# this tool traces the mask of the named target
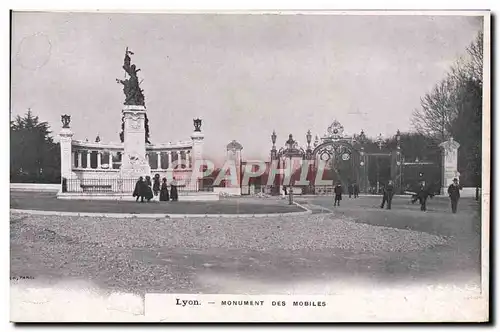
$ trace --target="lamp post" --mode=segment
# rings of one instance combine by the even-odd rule
[[[310,164],[309,162],[312,158],[312,150],[311,145],[312,139],[312,135],[310,130],[308,130],[306,135],[307,147],[305,159],[307,160],[308,173],[306,174],[309,174],[310,168]],[[313,186],[310,182],[308,186],[306,189],[306,193],[308,194],[313,193]],[[304,167],[304,163],[303,162],[301,167]]]
[[[401,134],[399,129],[398,128],[396,135],[396,145],[397,143],[396,152],[396,164],[397,170],[398,182],[397,182],[400,193],[402,193],[403,192],[402,187],[402,173],[401,150]]]
[[[379,160],[378,155],[376,159],[377,173],[377,185],[376,190],[378,195],[380,187],[379,174]],[[377,140],[377,144],[380,151],[382,148],[382,146],[383,140],[381,132],[378,136]]]
[[[360,165],[362,168],[362,182],[358,185],[363,188],[363,192],[367,193],[366,192],[366,183],[367,183],[366,179],[366,175],[365,158],[364,145],[366,142],[366,138],[365,134],[363,130],[361,130],[360,134],[358,137],[358,141],[360,145],[360,155],[361,159],[360,161]]]
[[[275,130],[273,130],[271,137],[272,142],[271,157],[271,163],[273,163],[277,158],[276,144],[275,146],[277,136]],[[276,190],[276,186],[274,181],[273,179],[273,183],[271,186],[271,193],[272,195],[277,194],[279,195],[279,185],[278,188],[277,192]]]
[[[293,174],[292,173],[292,150],[294,147],[295,142],[293,138],[292,134],[289,134],[289,138],[286,143],[287,147],[287,150],[289,158],[290,180],[290,184],[288,193],[289,195],[289,205],[293,205],[293,189],[292,180],[291,178]]]

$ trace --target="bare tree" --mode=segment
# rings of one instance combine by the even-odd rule
[[[416,109],[413,113],[412,124],[418,133],[437,139],[442,141],[446,139],[449,135],[454,114],[453,103],[453,98],[454,82],[448,77],[436,85],[431,92],[426,94],[421,100],[421,109]]]
[[[467,47],[466,52],[451,68],[445,79],[436,84],[434,88],[421,99],[421,108],[413,111],[412,124],[417,132],[438,141],[443,141],[452,136],[460,142],[461,146],[459,153],[459,169],[464,175],[460,177],[470,185],[480,186],[481,164],[482,101],[483,61],[483,34],[479,33],[474,41]]]
[[[466,56],[460,58],[451,68],[445,79],[436,84],[434,88],[421,99],[421,108],[414,110],[412,118],[412,125],[417,132],[442,141],[446,140],[452,133],[455,120],[461,113],[462,105],[470,80],[474,80],[482,86],[483,64],[483,34],[481,31],[474,41],[466,48]]]

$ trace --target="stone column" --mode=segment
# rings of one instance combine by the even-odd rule
[[[442,183],[441,194],[443,195],[447,194],[448,187],[452,183],[454,178],[459,179],[460,174],[458,171],[458,150],[460,146],[459,142],[454,141],[453,137],[450,137],[450,139],[444,142],[439,145],[442,149]]]
[[[97,169],[101,169],[101,151],[97,151]]]
[[[168,160],[168,164],[167,169],[169,170],[173,168],[171,166],[172,162],[172,151],[168,151],[167,154]]]
[[[190,170],[192,168],[191,153],[191,151],[189,150],[187,150],[186,155],[187,162],[187,166]]]
[[[182,158],[182,167],[183,169],[187,169],[187,150],[182,150],[180,154]]]
[[[241,151],[243,148],[241,144],[234,140],[227,145],[226,159],[230,167],[234,166],[236,170],[235,182],[231,180],[226,180],[226,185],[225,185],[228,194],[233,195],[241,195]]]
[[[113,169],[112,151],[109,151],[108,160],[108,165],[109,169]]]
[[[60,140],[61,156],[61,178],[65,178],[68,179],[72,178],[72,140],[73,134],[69,127],[62,129],[59,135]]]
[[[156,152],[157,156],[157,167],[155,168],[160,169],[162,168],[161,165],[161,152]]]
[[[145,119],[146,109],[144,106],[132,105],[125,105],[122,111],[124,119],[124,149],[122,159],[122,165],[120,170],[121,174],[121,178],[136,178],[140,176],[151,175],[151,168],[146,158],[145,127]]]
[[[173,167],[174,169],[178,169],[179,168],[180,160],[180,155],[179,150],[175,150],[174,152],[173,150]]]
[[[91,168],[91,151],[89,150],[86,151],[87,155],[87,160],[86,158],[87,163],[86,168],[89,169]]]
[[[77,152],[77,160],[78,158],[77,162],[78,160],[77,168],[82,168],[82,151],[80,150],[78,151]]]

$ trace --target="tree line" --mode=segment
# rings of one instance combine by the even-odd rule
[[[482,112],[483,66],[483,33],[479,32],[475,39],[466,49],[464,56],[457,60],[442,80],[435,85],[432,90],[424,95],[421,99],[421,108],[414,110],[412,118],[412,124],[416,132],[423,135],[436,144],[444,141],[452,137],[461,145],[458,151],[458,168],[461,175],[460,182],[465,186],[480,186],[481,180]]]
[[[29,110],[23,117],[17,115],[14,120],[10,122],[10,182],[46,183],[60,183],[60,148],[59,143],[54,142],[51,133],[49,124],[42,121]]]

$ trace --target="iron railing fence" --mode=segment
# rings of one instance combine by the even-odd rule
[[[95,178],[93,179],[64,179],[62,187],[63,192],[74,193],[80,192],[87,193],[133,193],[137,180],[138,179],[111,179]],[[177,188],[179,195],[200,192],[213,192],[213,186],[205,186],[202,187],[196,183],[178,181]]]
[[[303,195],[333,195],[333,185],[319,185],[315,186],[311,185],[294,185],[293,188],[300,188],[300,192],[295,191],[296,195],[302,194]],[[276,195],[281,195],[281,191],[283,190],[283,186],[263,185],[256,185],[252,186],[242,186],[242,195],[249,195],[261,193],[265,194]]]

